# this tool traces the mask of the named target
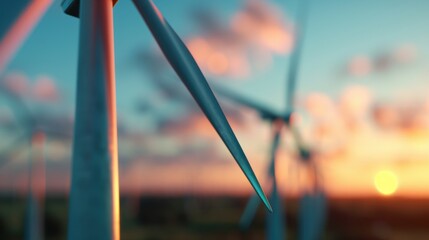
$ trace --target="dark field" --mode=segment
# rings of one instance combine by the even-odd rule
[[[121,202],[121,231],[122,239],[146,239],[150,240],[163,239],[264,239],[264,223],[265,211],[261,206],[250,231],[245,233],[239,231],[237,224],[246,203],[247,198],[207,197],[194,198],[172,197],[149,197],[139,198],[122,197]],[[429,200],[419,199],[370,198],[363,198],[359,199],[331,199],[329,203],[327,227],[323,239],[429,239]],[[22,239],[25,205],[25,199],[21,198],[3,196],[0,200],[0,239]],[[46,239],[65,239],[66,233],[67,211],[67,198],[50,196],[46,199],[44,223]],[[297,206],[297,199],[290,199],[284,202],[287,211],[288,239],[296,239],[297,220],[296,222]]]

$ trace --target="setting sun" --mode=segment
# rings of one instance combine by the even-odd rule
[[[383,195],[388,196],[389,196],[395,193],[397,189],[398,185],[398,180],[396,175],[394,172],[387,170],[378,171],[374,178],[374,184],[378,192]]]

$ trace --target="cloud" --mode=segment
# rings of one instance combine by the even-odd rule
[[[322,93],[314,92],[309,94],[305,97],[305,99],[304,106],[307,112],[314,118],[318,119],[326,117],[330,115],[334,110],[335,112],[335,105],[332,99],[327,95]]]
[[[275,6],[270,5],[267,1],[257,0],[247,0],[242,10],[235,14],[232,18],[231,25],[232,31],[236,33],[242,39],[250,45],[266,50],[273,53],[282,54],[290,52],[293,46],[293,29],[284,16]]]
[[[379,127],[383,130],[392,130],[401,132],[405,133],[418,132],[425,132],[429,130],[429,112],[428,103],[425,101],[418,101],[417,100],[410,102],[403,102],[393,101],[375,104],[372,108],[372,113],[371,117],[375,125]]]
[[[304,108],[306,112],[310,116],[311,122],[310,126],[313,130],[313,137],[320,139],[324,139],[345,136],[349,137],[357,133],[356,130],[363,131],[388,131],[400,133],[418,133],[422,134],[429,131],[429,100],[416,99],[411,101],[402,99],[388,100],[385,99],[381,100],[374,97],[370,89],[363,85],[351,85],[344,88],[337,99],[332,98],[322,93],[310,93],[305,97]]]
[[[352,126],[356,126],[356,124],[364,119],[365,115],[369,112],[369,108],[372,102],[372,95],[370,91],[367,87],[360,85],[353,85],[345,88],[342,92],[339,101],[339,109],[342,114],[347,122]]]
[[[395,62],[400,63],[410,63],[417,59],[418,55],[417,53],[417,49],[414,45],[410,44],[404,44],[400,46],[393,50],[392,54],[392,58],[393,58]]]
[[[209,121],[199,109],[198,111],[193,111],[179,118],[171,118],[170,121],[165,121],[160,127],[159,131],[163,134],[170,136],[182,137],[199,135],[197,136],[212,139],[218,139],[217,134]],[[243,115],[239,108],[233,110],[230,106],[229,108],[223,108],[226,116],[230,124],[233,129],[241,129],[246,128],[246,119]]]
[[[201,26],[202,32],[200,35],[191,37],[186,40],[187,45],[201,68],[210,75],[219,76],[228,76],[236,78],[246,77],[251,73],[253,68],[259,69],[263,69],[271,63],[273,55],[286,54],[292,50],[294,39],[293,28],[285,16],[272,5],[266,1],[256,0],[249,0],[244,2],[242,8],[232,15],[227,23],[222,23],[213,11],[205,9],[197,9],[193,15]]]
[[[7,91],[9,91],[17,95],[22,96],[26,96],[27,94],[30,90],[30,85],[28,79],[24,74],[16,72],[6,75],[2,82],[2,87]]]
[[[348,76],[357,77],[363,77],[368,75],[373,74],[385,73],[390,72],[396,69],[404,67],[415,62],[418,56],[418,52],[416,47],[411,44],[404,44],[382,51],[378,51],[377,53],[372,55],[368,54],[360,54],[352,57],[345,65],[345,70],[343,70]]]
[[[370,59],[366,56],[354,56],[347,65],[347,71],[346,71],[349,75],[356,76],[363,76],[367,75],[371,72],[373,67]]]
[[[208,73],[212,75],[227,75],[235,77],[243,77],[248,75],[250,71],[249,63],[245,56],[241,47],[236,47],[228,45],[224,39],[210,39],[206,37],[198,37],[187,40],[187,45],[192,54],[200,67]]]
[[[371,115],[372,119],[376,125],[382,129],[389,129],[396,128],[398,125],[400,116],[396,109],[393,106],[385,104],[377,104],[372,107]]]
[[[136,57],[137,64],[144,64],[146,71],[149,75],[147,79],[152,86],[158,91],[149,98],[137,99],[135,103],[137,113],[147,114],[154,118],[158,127],[157,131],[174,134],[179,132],[183,135],[187,132],[193,132],[193,126],[207,126],[207,128],[212,129],[212,127],[206,119],[196,102],[178,78],[173,72],[168,70],[168,66],[166,60],[155,51],[145,51],[139,53]],[[241,111],[237,106],[221,102],[221,106],[227,118],[234,127],[239,127],[244,126],[246,120]],[[202,135],[207,134],[201,131]]]
[[[1,86],[6,93],[5,97],[7,98],[6,105],[9,111],[8,115],[2,114],[1,119],[3,124],[7,124],[7,120],[10,119],[9,125],[16,127],[18,129],[27,129],[44,131],[48,136],[61,141],[71,139],[73,128],[73,120],[64,111],[64,107],[56,109],[53,105],[41,107],[37,105],[40,102],[53,102],[57,103],[60,97],[59,93],[52,78],[45,76],[38,77],[33,85],[25,74],[17,72],[7,74],[1,81]],[[17,131],[11,131],[9,135],[16,135]]]
[[[41,101],[48,102],[54,102],[59,100],[59,94],[56,86],[55,83],[50,77],[46,76],[40,76],[36,81],[33,87],[32,92],[34,99]]]
[[[26,75],[18,72],[7,74],[2,81],[2,85],[3,89],[16,95],[24,99],[31,100],[46,102],[54,102],[59,100],[60,96],[54,80],[50,77],[45,75],[38,77],[34,83],[31,83]]]
[[[317,92],[310,93],[305,97],[304,106],[305,111],[310,117],[310,123],[306,126],[310,131],[310,138],[320,153],[327,154],[333,153],[337,154],[345,151],[350,137],[357,132],[356,130],[362,130],[367,124],[367,116],[370,111],[370,107],[372,103],[372,95],[367,87],[359,85],[351,85],[342,90],[339,97],[335,99],[323,93]]]

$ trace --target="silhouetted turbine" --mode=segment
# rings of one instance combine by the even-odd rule
[[[283,124],[290,129],[298,151],[299,160],[305,163],[307,167],[310,167],[313,174],[315,183],[314,196],[307,193],[300,199],[299,223],[299,239],[306,240],[318,239],[323,229],[325,212],[325,198],[319,187],[317,166],[313,158],[312,153],[304,144],[299,131],[296,127],[292,125],[291,118],[293,112],[297,78],[301,59],[304,35],[305,27],[307,19],[307,14],[309,2],[304,1],[299,9],[297,24],[299,24],[298,32],[296,34],[296,46],[291,56],[289,71],[287,78],[286,99],[286,112],[282,113],[276,112],[266,107],[247,99],[241,97],[225,89],[218,88],[220,94],[238,103],[255,110],[260,113],[262,119],[266,119],[272,122],[277,121],[279,125]],[[267,239],[284,239],[284,218],[276,215],[281,213],[272,214],[267,216]],[[248,229],[256,213],[259,202],[257,198],[251,197],[240,220],[240,227],[245,230]],[[278,197],[271,199],[274,211],[281,203],[281,199],[278,195],[277,187],[275,181],[273,181],[272,193],[272,197]],[[275,152],[271,152],[272,160],[270,164],[274,174],[275,164],[274,155],[280,141],[274,140],[271,149]],[[281,136],[279,132],[274,136]],[[277,204],[276,200],[280,201]],[[281,126],[276,128],[278,130]]]
[[[62,5],[66,13],[80,18],[80,41],[75,131],[73,149],[72,180],[70,200],[68,239],[119,239],[119,195],[117,161],[117,144],[113,40],[112,7],[116,1],[106,0],[65,0]],[[214,96],[198,66],[186,47],[164,18],[151,0],[134,0],[133,1],[167,59],[210,121],[266,206],[271,210],[270,206],[251,167]]]
[[[324,227],[326,215],[326,198],[321,187],[318,168],[312,153],[303,143],[301,135],[298,129],[292,125],[289,125],[290,130],[298,147],[299,160],[304,163],[312,175],[314,185],[312,191],[314,192],[307,192],[302,196],[300,197],[299,206],[299,219],[298,239],[303,240],[315,240],[320,238]],[[287,111],[292,113],[294,110],[294,102],[296,95],[296,85],[301,61],[304,37],[308,18],[308,11],[311,0],[304,0],[298,11],[297,24],[299,24],[296,34],[296,46],[292,54],[290,62],[289,71],[286,88],[287,97],[286,102]]]

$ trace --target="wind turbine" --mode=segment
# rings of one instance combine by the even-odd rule
[[[4,166],[11,158],[11,154],[30,145],[30,154],[28,162],[28,169],[27,202],[25,214],[24,229],[24,238],[30,240],[39,240],[43,239],[43,224],[42,217],[45,179],[44,174],[43,157],[36,157],[35,153],[43,143],[44,140],[42,134],[31,134],[31,127],[27,129],[26,123],[31,123],[24,120],[21,124],[24,124],[24,133],[13,139],[1,152],[2,158],[0,162],[0,167]],[[28,110],[21,99],[15,94],[7,89],[1,82],[0,85],[0,92],[8,99],[11,104],[14,115],[19,120],[29,117],[27,110]]]
[[[1,80],[0,85],[0,94],[7,98],[8,102],[12,109],[16,119],[19,123],[23,132],[11,142],[11,145],[6,147],[2,152],[2,156],[7,156],[0,161],[0,167],[4,166],[10,158],[11,153],[25,148],[30,144],[30,153],[28,165],[28,183],[27,204],[25,218],[25,225],[24,235],[25,239],[38,240],[44,239],[43,224],[43,212],[45,189],[45,143],[47,135],[55,139],[63,139],[72,135],[65,132],[64,126],[60,126],[54,130],[54,124],[47,125],[43,124],[43,120],[40,115],[34,114],[26,104],[24,98],[11,90]],[[68,128],[71,129],[71,123]]]
[[[116,2],[111,0],[65,0],[62,4],[63,8],[66,13],[80,18],[80,36],[75,130],[73,148],[72,178],[70,200],[68,239],[119,239],[119,196],[117,150],[117,142],[114,69],[112,8]],[[256,191],[269,210],[271,208],[249,163],[212,92],[198,66],[186,47],[151,0],[132,0],[149,28],[165,56],[218,133]]]
[[[299,160],[304,163],[306,167],[312,171],[315,185],[315,195],[306,192],[300,199],[299,223],[299,239],[306,240],[316,239],[320,236],[324,224],[326,199],[324,195],[321,191],[318,181],[318,173],[313,154],[303,143],[300,133],[297,128],[292,125],[291,118],[294,108],[294,104],[296,84],[302,50],[302,46],[309,2],[307,0],[300,6],[297,23],[300,27],[296,39],[296,46],[292,54],[290,62],[289,73],[287,79],[287,86],[286,113],[280,113],[244,98],[240,97],[228,90],[218,88],[220,94],[238,103],[253,109],[260,113],[261,118],[270,121],[273,126],[273,137],[270,154],[270,162],[268,172],[269,177],[272,182],[271,197],[271,202],[275,213],[267,215],[267,224],[266,235],[267,239],[285,239],[285,226],[282,211],[281,199],[278,193],[275,174],[275,158],[278,147],[280,143],[281,128],[282,124],[289,128],[298,149]],[[244,229],[248,229],[259,205],[259,201],[254,195],[249,201],[240,220],[240,226]]]
[[[313,188],[310,192],[306,192],[300,197],[299,204],[299,221],[298,238],[301,240],[312,240],[319,239],[323,231],[326,217],[326,197],[320,183],[320,172],[314,156],[314,152],[304,145],[302,139],[301,135],[298,129],[292,125],[289,125],[290,130],[293,134],[298,149],[299,159],[304,165],[313,177]],[[291,113],[294,111],[294,102],[296,90],[296,84],[298,77],[298,73],[301,60],[304,37],[304,33],[306,28],[308,16],[308,10],[311,0],[304,0],[299,10],[298,17],[299,30],[297,32],[297,45],[292,54],[291,59],[286,90],[287,94],[287,111]]]

